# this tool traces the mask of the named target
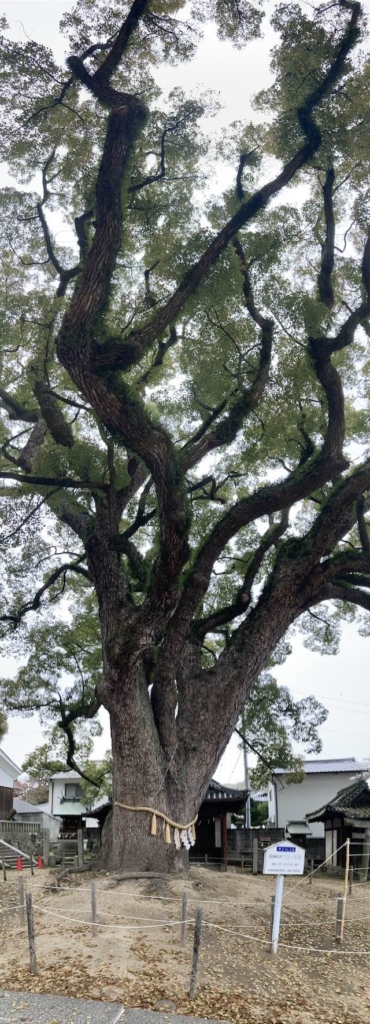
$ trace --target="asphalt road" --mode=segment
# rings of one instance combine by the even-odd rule
[[[138,1009],[124,1008],[115,1003],[104,1003],[95,1001],[54,996],[5,991],[0,991],[0,1024],[222,1024],[208,1019]]]

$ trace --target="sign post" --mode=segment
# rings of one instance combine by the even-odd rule
[[[304,849],[291,842],[290,840],[281,840],[281,841],[269,847],[265,850],[264,857],[263,874],[272,874],[277,876],[273,919],[271,939],[271,953],[277,954],[284,880],[284,875],[296,875],[303,874],[304,870],[305,853]]]

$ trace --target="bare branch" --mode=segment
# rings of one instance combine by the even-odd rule
[[[68,571],[72,571],[82,575],[90,581],[90,577],[86,569],[84,569],[79,563],[84,560],[86,556],[84,555],[75,562],[71,563],[66,563],[59,567],[51,574],[43,585],[37,591],[32,600],[22,605],[18,611],[12,614],[0,616],[0,621],[11,623],[13,629],[17,628],[24,616],[30,611],[35,611],[39,609],[43,595],[53,586],[60,576],[62,576]]]
[[[56,150],[54,149],[48,158],[42,170],[43,198],[37,204],[36,208],[43,232],[46,250],[50,261],[59,275],[60,281],[57,291],[57,296],[63,298],[69,281],[75,277],[80,269],[79,264],[73,268],[67,269],[62,267],[54,251],[49,228],[45,217],[43,208],[47,201],[50,195],[48,188],[51,180],[47,178],[47,173],[54,159]]]

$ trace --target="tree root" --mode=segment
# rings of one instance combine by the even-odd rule
[[[57,867],[54,872],[57,883],[65,877],[71,874],[82,873],[88,871],[94,871],[99,870],[98,861],[90,861],[90,862],[78,867],[72,866],[66,867],[60,871]]]
[[[116,874],[110,876],[111,880],[117,883],[125,880],[144,879],[158,879],[167,880],[179,877],[179,873],[175,871],[171,873],[159,872],[152,872],[138,871],[136,872],[126,872],[118,875]]]

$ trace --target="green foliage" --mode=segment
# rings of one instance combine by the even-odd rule
[[[22,769],[34,783],[27,791],[27,800],[34,803],[42,803],[48,799],[50,777],[55,773],[70,770],[66,760],[57,756],[60,749],[63,753],[63,738],[54,730],[53,737],[51,741],[36,748],[27,756],[22,765]],[[91,742],[79,747],[79,768],[87,777],[81,777],[81,787],[84,792],[87,804],[92,806],[105,797],[110,795],[112,782],[112,759],[111,752],[107,751],[103,759],[98,762],[91,760]],[[64,752],[66,755],[66,747],[64,743]]]
[[[258,802],[252,799],[251,800],[251,823],[252,827],[259,827],[264,824],[267,820],[268,816],[268,802],[264,801]]]
[[[328,717],[328,711],[312,696],[295,701],[286,687],[280,687],[272,676],[266,671],[255,686],[242,714],[240,728],[254,752],[258,754],[257,765],[250,773],[251,789],[256,790],[266,785],[274,768],[283,768],[287,773],[287,782],[301,782],[304,776],[302,757],[294,754],[293,741],[302,745],[307,753],[320,753],[322,745],[318,730]]]
[[[0,741],[3,739],[7,732],[8,728],[7,718],[6,713],[2,710],[0,710]]]
[[[22,771],[27,773],[31,780],[37,781],[43,788],[48,788],[50,779],[53,774],[63,771],[67,769],[66,763],[59,759],[53,759],[51,746],[48,742],[38,747],[27,756],[22,765]]]
[[[106,559],[125,570],[124,595],[133,618],[151,590],[159,555],[170,562],[158,513],[161,499],[171,515],[177,501],[170,492],[182,458],[221,427],[222,440],[205,447],[206,458],[193,461],[181,484],[186,506],[179,534],[190,521],[189,556],[172,591],[174,613],[200,551],[223,515],[257,490],[311,467],[327,436],[329,397],[313,363],[310,339],[334,338],[350,313],[366,300],[362,258],[370,219],[369,62],[365,47],[353,46],[340,77],[313,112],[323,140],[318,151],[295,176],[292,183],[235,234],[244,257],[230,241],[210,269],[203,254],[225,224],[304,142],[297,111],[331,66],[349,21],[348,5],[309,5],[242,0],[149,0],[113,77],[114,89],[139,95],[148,112],[133,141],[120,185],[124,226],[116,263],[113,257],[107,297],[91,338],[95,356],[108,337],[119,350],[137,345],[137,333],[151,323],[180,285],[187,299],[174,319],[127,368],[97,369],[94,383],[106,385],[106,409],[86,397],[84,354],[79,367],[80,389],[57,357],[57,339],[87,252],[80,257],[75,219],[85,213],[86,245],[91,257],[98,216],[95,188],[108,122],[109,108],[56,61],[50,50],[31,41],[14,41],[5,23],[1,22],[0,125],[12,184],[0,190],[0,470],[4,475],[0,488],[1,622],[4,649],[19,660],[15,679],[1,679],[0,695],[7,712],[40,712],[48,743],[28,758],[30,775],[44,779],[52,763],[65,763],[72,749],[86,767],[99,726],[97,715],[105,684],[100,623],[104,615],[92,583],[97,525],[106,524]],[[257,114],[219,131],[209,126],[221,103],[206,90],[190,96],[180,87],[161,93],[156,76],[158,68],[192,59],[205,31],[216,31],[227,52],[257,38],[268,15],[275,33],[271,62],[274,83],[255,100]],[[236,612],[205,636],[202,665],[211,669],[230,644],[239,625],[267,593],[286,542],[281,536],[265,549],[248,588],[245,581],[266,535],[279,520],[262,512],[246,526],[239,527],[216,559],[192,622],[230,607]],[[293,736],[313,753],[321,750],[317,730],[327,714],[312,697],[298,703],[268,675],[261,678],[243,715],[243,726],[271,764],[301,771],[290,742]],[[346,415],[344,451],[350,461],[366,457],[369,449],[369,318],[364,317],[351,342],[336,351],[331,360],[342,382]],[[88,73],[98,71],[132,6],[128,1],[78,0],[61,23],[68,53],[84,54]],[[348,601],[311,613],[302,600],[300,625],[309,648],[333,654],[338,648],[341,620],[356,615]],[[329,308],[318,295],[318,280],[326,234],[323,188],[328,168],[334,168],[333,214],[336,230],[333,275],[334,303]],[[293,504],[285,537],[299,544],[337,486],[337,467],[322,486]],[[145,471],[137,488],[133,483],[144,441],[146,465],[152,466],[157,437],[165,438],[174,464],[157,491]],[[273,320],[272,356],[265,381],[256,394],[261,368],[261,322]],[[142,648],[155,663],[166,632],[151,623]],[[37,416],[45,418],[45,430],[25,470],[25,446],[31,445]],[[333,550],[359,549],[357,528],[343,533]],[[187,288],[192,268],[201,259],[206,267],[198,289]],[[48,420],[37,397],[40,380],[46,388],[52,412]],[[60,443],[52,424],[54,416],[74,443]],[[60,268],[77,271],[64,290],[58,286]],[[114,425],[118,402],[132,437]],[[260,762],[254,776],[256,786],[267,776]],[[152,599],[167,611],[167,592]],[[77,352],[88,342],[76,333]],[[109,405],[111,428],[104,426]]]

